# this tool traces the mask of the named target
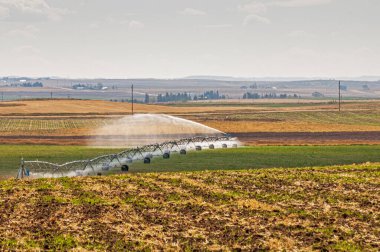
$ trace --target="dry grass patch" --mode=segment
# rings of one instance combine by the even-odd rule
[[[376,164],[357,165],[317,168],[289,169],[265,169],[261,170],[134,174],[100,177],[45,179],[25,181],[7,180],[0,183],[0,247],[4,250],[68,250],[72,249],[99,250],[230,250],[234,249],[253,250],[335,250],[354,251],[358,250],[375,251],[380,249],[379,207],[380,203],[380,165]]]

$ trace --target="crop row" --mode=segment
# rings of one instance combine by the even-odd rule
[[[229,116],[229,119],[234,120],[234,119],[243,120],[258,120],[271,121],[275,120],[278,121],[301,122],[324,123],[348,124],[351,125],[373,125],[375,126],[380,124],[380,112],[346,112],[324,111],[314,111],[312,112],[285,112],[263,113],[238,114]]]
[[[100,126],[107,124],[109,120],[103,119],[63,119],[49,120],[27,119],[0,119],[0,132],[28,131],[54,130],[71,129],[77,129],[93,127]]]

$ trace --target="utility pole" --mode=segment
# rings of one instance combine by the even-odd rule
[[[341,110],[341,83],[339,80],[338,88],[339,100],[338,104],[339,102],[339,113]]]
[[[53,97],[53,92],[51,92],[50,94],[51,100]]]
[[[2,92],[2,101],[4,101],[4,92]]]
[[[132,83],[131,90],[131,92],[132,96],[131,94],[132,100],[132,116],[134,113],[134,102],[133,89],[134,87]]]

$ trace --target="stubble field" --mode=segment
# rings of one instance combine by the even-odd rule
[[[12,180],[0,182],[0,249],[5,250],[68,250],[72,249],[89,250],[221,250],[241,249],[246,250],[287,250],[376,251],[380,249],[380,227],[379,223],[380,201],[380,164],[335,167],[288,169],[273,169],[234,171],[213,171],[181,173],[159,173],[135,174],[101,177],[46,179],[18,181]]]

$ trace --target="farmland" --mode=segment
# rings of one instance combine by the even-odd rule
[[[287,94],[296,104],[300,95],[303,99],[312,99],[312,93],[317,91],[325,95],[318,99],[331,101],[337,98],[337,86],[338,84],[336,80],[319,80],[301,81],[279,80],[270,81],[268,80],[243,80],[239,79],[221,80],[216,80],[204,79],[200,77],[202,79],[166,79],[162,80],[158,79],[113,79],[109,80],[105,79],[92,80],[86,79],[63,79],[29,80],[32,82],[38,81],[43,83],[44,87],[40,88],[22,87],[10,87],[0,85],[0,92],[4,92],[4,100],[27,99],[40,99],[53,97],[61,99],[70,97],[72,98],[102,100],[125,100],[131,98],[131,92],[130,88],[133,83],[135,90],[135,97],[140,101],[144,100],[144,96],[147,92],[154,101],[159,94],[165,95],[166,92],[190,94],[192,98],[196,95],[200,95],[209,90],[218,91],[221,95],[225,95],[229,99],[240,100],[248,92],[252,94],[255,93],[261,96],[267,94],[276,94],[277,98],[282,94]],[[348,88],[342,94],[345,100],[360,99],[375,99],[379,97],[380,91],[378,78],[370,81],[365,81],[361,80],[353,81],[343,81]],[[110,88],[106,90],[85,89],[81,90],[73,88],[73,83],[84,85],[89,85],[93,87],[100,83]],[[20,81],[15,79],[13,80],[4,80],[10,84],[16,84]],[[363,85],[367,85],[368,88],[363,89]],[[261,97],[259,101],[267,99]],[[296,93],[297,98],[293,97]]]
[[[380,144],[380,135],[374,132],[380,132],[380,113],[378,101],[354,101],[344,103],[344,111],[338,112],[335,104],[309,101],[302,103],[297,103],[281,101],[256,103],[238,102],[234,101],[221,103],[212,102],[204,103],[188,103],[161,105],[149,105],[135,104],[135,113],[164,113],[192,120],[231,134],[238,133],[241,140],[251,145],[280,144],[328,144],[328,138],[331,144]],[[94,128],[110,124],[113,120],[130,114],[131,104],[100,101],[68,100],[48,100],[36,101],[29,101],[5,102],[0,104],[0,143],[15,144],[35,144],[86,145],[88,139],[94,135]],[[343,136],[336,139],[331,135],[323,139],[311,139],[303,138],[295,140],[291,134],[284,134],[284,137],[276,137],[279,141],[270,140],[266,135],[251,137],[243,133],[254,133],[271,132],[285,133],[302,132],[306,133],[337,132],[343,132]],[[353,139],[349,137],[355,135],[360,136]]]
[[[359,146],[270,146],[248,147],[233,149],[226,149],[206,150],[199,152],[189,152],[186,156],[178,155],[172,155],[170,159],[155,158],[150,165],[145,164],[141,161],[137,161],[130,165],[130,172],[166,172],[189,171],[212,170],[227,170],[250,169],[277,167],[282,167],[286,168],[295,167],[321,166],[373,162],[380,162],[380,145],[368,146]],[[74,160],[92,158],[96,156],[108,153],[117,153],[120,149],[111,149],[91,148],[80,146],[52,146],[30,145],[0,145],[0,175],[16,176],[21,156],[28,160],[34,160],[38,159],[58,163],[62,163]]]
[[[77,146],[51,146],[43,145],[45,146],[37,145],[0,145],[0,177],[5,177],[12,176],[14,177],[17,172],[17,167],[19,166],[21,158],[28,160],[44,160],[58,163],[62,163],[74,160],[78,160],[92,158],[101,155],[117,152],[119,150],[115,149],[93,148]]]
[[[376,111],[341,112],[329,111],[324,112],[316,111],[299,112],[245,113],[233,113],[225,115],[219,115],[201,114],[196,116],[188,115],[183,116],[202,122],[209,126],[213,126],[218,129],[228,132],[243,132],[248,131],[253,132],[257,132],[265,130],[273,132],[300,131],[331,131],[335,130],[344,131],[373,131],[380,130],[380,113]],[[91,128],[106,125],[112,122],[112,117],[69,118],[59,118],[55,117],[51,118],[13,118],[7,117],[0,121],[1,134],[26,134],[30,132],[37,134],[59,134],[57,133],[66,134],[75,133],[75,131],[80,129],[90,131]]]
[[[318,168],[244,170],[240,171],[217,171],[162,173],[143,173],[97,177],[28,180],[23,181],[9,180],[0,183],[0,249],[5,250],[68,250],[72,249],[87,250],[195,250],[201,249],[212,250],[293,250],[376,251],[380,249],[379,209],[380,203],[380,164],[338,166]]]
[[[121,149],[92,148],[84,146],[94,134],[94,130],[130,113],[130,104],[99,101],[46,100],[7,102],[1,103],[0,110],[0,186],[0,250],[180,250],[296,250],[377,251],[380,247],[379,213],[380,171],[380,113],[378,101],[346,103],[344,111],[338,112],[335,104],[307,102],[303,104],[275,103],[223,103],[219,104],[203,103],[156,105],[135,105],[137,113],[165,113],[199,122],[239,137],[248,146],[244,148],[208,150],[180,155],[171,155],[170,159],[156,158],[148,165],[139,160],[130,165],[130,174],[121,174],[116,170],[105,176],[26,180],[3,179],[16,174],[21,157],[27,160],[42,160],[59,163],[117,152]]]
[[[380,252],[380,69],[379,0],[353,1],[319,0],[152,1],[94,0],[0,0],[0,251],[63,251],[71,252],[94,251],[181,251],[262,252],[267,251]]]

